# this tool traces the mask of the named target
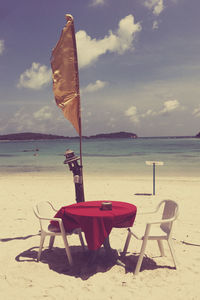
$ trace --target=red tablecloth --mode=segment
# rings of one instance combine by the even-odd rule
[[[103,244],[105,240],[109,235],[113,227],[119,228],[126,227],[131,227],[134,222],[137,210],[136,206],[129,203],[116,201],[112,201],[112,210],[105,211],[100,209],[102,201],[90,201],[86,202],[77,203],[67,206],[62,207],[56,214],[55,217],[62,218],[63,222],[66,232],[69,232],[76,228],[81,228],[85,235],[89,250],[95,250],[99,248]],[[57,222],[51,222],[55,227]]]

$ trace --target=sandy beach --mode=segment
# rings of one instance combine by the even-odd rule
[[[122,177],[95,177],[84,175],[84,181],[85,197],[87,201],[94,200],[110,200],[123,201],[135,204],[139,212],[152,210],[162,199],[171,199],[177,201],[180,207],[180,214],[174,228],[174,248],[180,266],[176,271],[173,267],[173,263],[166,244],[166,257],[159,257],[159,251],[156,242],[152,241],[148,243],[141,271],[137,277],[132,274],[135,264],[135,258],[141,246],[141,242],[134,239],[131,240],[126,259],[126,268],[109,262],[102,247],[96,264],[91,268],[86,268],[84,256],[77,235],[69,236],[69,242],[71,246],[71,250],[75,263],[74,267],[70,270],[61,238],[57,238],[53,250],[44,249],[40,263],[36,261],[39,242],[39,224],[32,211],[33,204],[43,200],[50,200],[58,208],[75,202],[74,188],[70,174],[65,176],[57,174],[21,173],[21,174],[0,175],[1,188],[0,193],[1,209],[0,226],[1,230],[0,241],[0,297],[7,300],[16,299],[68,299],[110,299],[166,299],[171,298],[176,300],[180,299],[195,300],[199,299],[200,289],[199,283],[200,273],[200,241],[199,216],[200,206],[199,195],[200,177],[190,178],[179,177],[173,178],[162,177],[156,179],[156,196],[134,195],[145,193],[152,193],[152,178]],[[123,249],[127,232],[126,228],[112,230],[110,237],[111,246],[119,251]],[[48,239],[44,245],[48,247]]]

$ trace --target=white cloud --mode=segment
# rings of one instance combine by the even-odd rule
[[[194,109],[192,114],[196,117],[200,117],[200,104],[198,107]]]
[[[118,32],[114,33],[110,30],[107,36],[102,39],[97,40],[96,38],[92,39],[86,32],[82,30],[76,33],[77,47],[78,53],[79,67],[82,68],[87,66],[93,63],[102,55],[108,52],[112,53],[115,52],[122,55],[125,51],[133,49],[133,43],[135,36],[141,29],[141,25],[138,23],[135,24],[133,15],[129,15],[124,18],[120,20],[117,31]]]
[[[97,6],[104,5],[105,4],[105,0],[92,0],[91,5],[92,6]]]
[[[4,40],[0,40],[0,55],[4,52],[5,46]]]
[[[107,82],[99,80],[95,80],[97,81],[94,83],[87,84],[89,85],[87,86],[80,91],[85,93],[89,92],[88,93],[94,92],[103,88],[107,85]]]
[[[159,113],[159,114],[163,114],[174,111],[175,110],[180,106],[180,104],[178,100],[169,100],[164,102],[164,107]]]
[[[146,0],[144,3],[144,4],[148,9],[152,10],[153,14],[157,16],[164,10],[164,5],[163,0]]]
[[[33,115],[36,120],[47,120],[52,118],[52,112],[49,106],[45,106],[43,107],[39,110],[33,114]]]
[[[178,109],[178,108],[183,111],[184,107],[180,106],[180,104],[178,100],[168,100],[163,103],[164,108],[158,111],[153,111],[152,109],[146,110],[148,111],[144,113],[140,116],[144,118],[150,116],[164,115],[169,113],[173,111]]]
[[[46,68],[48,67],[39,63],[33,62],[31,68],[26,70],[25,72],[20,75],[20,78],[17,87],[23,87],[38,90],[50,83],[52,76],[52,74],[51,69]]]
[[[129,117],[132,122],[137,123],[139,122],[139,116],[137,112],[137,108],[134,106],[129,107],[125,112],[125,115]]]
[[[184,108],[183,106],[180,106],[180,104],[178,100],[168,100],[163,103],[163,107],[164,106],[161,110],[157,111],[153,111],[152,109],[149,109],[145,112],[140,114],[135,106],[131,106],[130,108],[125,111],[125,115],[129,117],[132,122],[137,123],[143,118],[169,114],[170,113],[178,109],[181,110],[185,109]],[[199,112],[199,117],[200,115],[200,106],[196,111],[197,115]]]

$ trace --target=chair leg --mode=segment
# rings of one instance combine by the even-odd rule
[[[65,230],[63,225],[62,221],[59,223],[60,227],[61,233],[63,240],[65,248],[65,249],[67,256],[70,266],[74,265],[73,264],[73,262],[71,254],[68,243]]]
[[[49,247],[49,249],[52,249],[54,244],[55,238],[55,236],[50,236]]]
[[[143,240],[141,248],[140,253],[136,267],[134,273],[136,276],[139,272],[142,264],[143,258],[145,251],[148,238]]]
[[[45,238],[46,235],[41,233],[40,239],[40,243],[37,259],[38,262],[40,259],[41,254],[44,242]]]
[[[83,251],[85,251],[85,246],[83,238],[81,231],[79,231],[78,235],[79,233],[79,237],[82,247]]]
[[[161,256],[165,256],[164,250],[163,243],[161,240],[157,240],[158,245],[161,255]]]
[[[126,253],[130,242],[131,237],[131,233],[130,229],[128,229],[128,233],[125,244],[122,254],[123,257]]]
[[[74,265],[73,264],[73,262],[71,254],[68,243],[66,236],[63,234],[62,235],[63,241],[65,246],[65,250],[67,255],[70,266]]]
[[[143,258],[145,251],[147,243],[150,230],[151,226],[151,224],[147,224],[143,240],[141,248],[140,253],[136,267],[134,273],[136,276],[139,273],[143,259]]]
[[[177,260],[176,259],[174,250],[172,244],[172,242],[169,238],[168,243],[171,254],[174,264],[174,265],[177,270]]]

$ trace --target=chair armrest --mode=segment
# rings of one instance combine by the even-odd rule
[[[60,230],[63,236],[64,235],[66,234],[62,219],[60,218],[49,218],[41,217],[40,220],[50,221],[54,221],[58,222]]]
[[[55,221],[56,221],[60,223],[61,221],[62,223],[62,219],[60,218],[52,218],[40,217],[40,220]]]
[[[161,224],[171,222],[175,220],[177,218],[175,217],[168,219],[163,219],[157,220],[150,222],[145,223],[148,225],[149,223],[149,225],[156,224]]]

